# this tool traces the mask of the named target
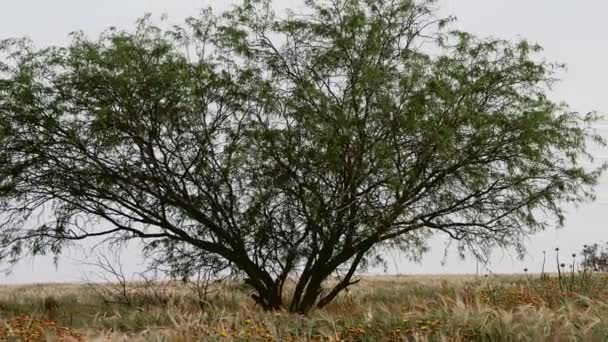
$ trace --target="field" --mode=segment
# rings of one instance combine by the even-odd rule
[[[196,288],[182,283],[129,283],[126,290],[117,285],[98,284],[93,287],[73,284],[12,286],[0,287],[0,341],[285,341],[591,341],[608,341],[608,277],[604,274],[580,272],[558,275],[458,276],[395,276],[367,277],[323,310],[316,311],[305,317],[278,312],[266,314],[253,304],[249,290],[238,283],[215,284],[210,287],[205,302],[201,301]]]

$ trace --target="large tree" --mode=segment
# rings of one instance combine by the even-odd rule
[[[603,167],[591,171],[582,167],[590,141],[602,143],[589,128],[594,116],[581,115],[548,99],[547,92],[560,66],[538,58],[539,47],[530,43],[478,38],[464,32],[450,31],[451,21],[434,17],[433,4],[402,0],[307,0],[304,12],[275,16],[268,1],[247,1],[218,17],[207,11],[180,27],[161,29],[144,18],[131,33],[110,29],[94,40],[76,32],[70,45],[36,50],[25,40],[4,40],[0,68],[0,259],[15,262],[24,254],[58,253],[72,242],[98,237],[114,241],[141,240],[148,257],[184,276],[197,267],[227,267],[242,273],[254,292],[253,298],[265,308],[307,313],[312,307],[323,307],[355,281],[356,271],[380,259],[388,249],[398,249],[415,258],[426,250],[429,238],[442,233],[481,259],[495,248],[513,248],[523,253],[525,237],[563,221],[563,203],[587,201]]]

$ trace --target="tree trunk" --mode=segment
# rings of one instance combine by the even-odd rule
[[[278,286],[261,292],[259,290],[257,294],[252,294],[251,297],[255,300],[256,304],[258,304],[266,311],[278,311],[283,310],[283,306],[282,295],[281,291],[278,290]]]
[[[316,306],[321,309],[335,299],[336,296],[342,291],[348,287],[357,283],[358,283],[358,280],[354,281],[351,281],[352,278],[366,251],[364,250],[359,252],[353,261],[350,268],[348,272],[340,282],[331,290],[329,294],[322,298]]]
[[[300,277],[293,294],[291,301],[290,308],[289,307],[290,312],[298,312],[298,307],[302,299],[303,292],[311,276],[311,259],[309,259],[308,263]]]
[[[299,301],[293,305],[290,309],[290,311],[304,315],[308,314],[310,310],[314,307],[318,298],[321,293],[322,289],[322,284],[329,274],[326,271],[320,270],[314,271],[307,284],[305,291]]]
[[[322,308],[335,299],[337,295],[349,286],[356,284],[358,281],[351,281],[352,278],[369,247],[357,252],[354,259],[351,264],[349,270],[345,276],[326,296],[319,298],[322,291],[322,284],[340,264],[351,257],[347,254],[341,258],[345,259],[329,260],[323,263],[316,262],[314,267],[306,269],[297,285],[290,307],[290,311],[306,315],[314,307]]]

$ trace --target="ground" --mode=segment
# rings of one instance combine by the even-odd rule
[[[11,286],[0,287],[0,341],[305,341],[608,341],[608,275],[588,272],[567,273],[559,275],[447,276],[397,276],[367,277],[324,309],[315,311],[306,317],[281,312],[267,313],[260,310],[249,296],[251,292],[239,283],[212,284],[204,303],[193,285],[177,283],[130,283],[124,292],[120,286],[98,284],[93,287],[74,284]]]

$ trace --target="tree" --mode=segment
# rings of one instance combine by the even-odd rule
[[[523,41],[515,43],[447,30],[452,20],[435,18],[433,4],[401,0],[308,0],[305,13],[275,16],[268,1],[247,1],[218,17],[207,11],[178,28],[162,29],[143,18],[133,33],[110,29],[94,41],[77,32],[69,46],[37,50],[23,40],[4,40],[0,85],[0,258],[14,262],[26,253],[58,253],[71,243],[99,236],[114,242],[140,239],[148,256],[177,273],[187,275],[198,267],[228,268],[244,274],[258,304],[269,310],[285,308],[302,313],[325,306],[356,280],[356,272],[383,260],[384,251],[395,248],[415,258],[426,251],[429,237],[442,233],[481,259],[495,248],[515,247],[522,254],[526,236],[563,221],[563,203],[578,203],[593,198],[592,188],[605,166],[590,171],[582,167],[589,142],[604,143],[589,129],[595,115],[582,115],[549,100],[546,94],[560,66],[540,60],[538,46]],[[290,302],[284,304],[285,285],[293,279]]]
[[[582,252],[582,257],[581,266],[586,269],[592,270],[598,272],[608,272],[608,249],[605,245],[601,246],[597,243],[595,243],[591,245],[584,245]]]

